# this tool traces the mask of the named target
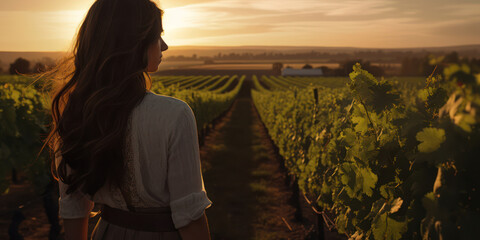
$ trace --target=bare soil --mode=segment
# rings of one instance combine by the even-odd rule
[[[285,174],[281,171],[279,161],[275,157],[273,150],[266,144],[269,140],[261,123],[255,111],[250,95],[251,81],[246,81],[239,95],[231,109],[215,127],[205,139],[205,144],[201,151],[202,166],[204,173],[204,180],[207,194],[212,201],[212,205],[206,212],[213,240],[233,239],[305,239],[308,231],[303,223],[294,220],[295,208],[288,203],[292,193],[285,184]]]

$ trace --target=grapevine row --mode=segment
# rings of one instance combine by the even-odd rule
[[[472,239],[476,234],[476,228],[480,223],[480,200],[478,189],[480,182],[477,176],[480,166],[480,76],[472,74],[467,66],[453,65],[445,69],[442,75],[430,76],[422,88],[399,89],[400,84],[374,77],[357,64],[353,68],[349,83],[344,88],[325,88],[318,85],[281,91],[252,90],[252,96],[256,107],[290,174],[296,178],[300,189],[317,213],[324,214],[326,220],[331,213],[335,220],[325,222],[352,239]],[[313,97],[316,90],[319,97]],[[416,94],[404,94],[409,91]]]

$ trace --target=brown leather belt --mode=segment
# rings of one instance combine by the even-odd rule
[[[165,210],[161,212],[132,212],[110,207],[104,204],[100,214],[102,219],[112,224],[122,227],[141,231],[156,232],[165,232],[178,231],[175,227],[171,216],[171,212],[170,208],[165,208]]]

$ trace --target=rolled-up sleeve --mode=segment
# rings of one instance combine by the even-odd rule
[[[84,194],[78,189],[70,194],[66,194],[66,192],[68,185],[59,180],[59,216],[64,219],[68,219],[83,218],[88,216],[92,210],[94,206],[94,202],[90,200],[88,196]],[[58,168],[59,163],[61,159],[61,153],[57,153],[55,159],[56,167]],[[69,174],[70,170],[67,164],[67,171]]]
[[[176,121],[169,137],[169,141],[167,179],[170,196],[170,207],[172,211],[172,216],[174,224],[177,229],[188,225],[191,221],[199,219],[203,214],[205,209],[211,206],[212,202],[207,196],[204,185],[201,169],[197,129],[194,113],[188,105],[184,102],[183,108],[179,115],[176,117]]]
[[[85,195],[78,190],[78,189],[72,193],[67,195],[65,192],[69,186],[60,181],[59,182],[60,195],[59,200],[59,216],[64,219],[85,218],[83,217],[88,217],[94,206],[94,203]]]

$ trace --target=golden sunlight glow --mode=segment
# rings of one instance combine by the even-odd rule
[[[164,33],[161,37],[171,46],[192,45],[215,46],[263,45],[270,46],[321,46],[378,47],[385,48],[464,45],[471,44],[479,44],[480,33],[477,29],[480,24],[479,10],[480,4],[479,0],[469,0],[443,1],[439,5],[437,0],[407,1],[375,0],[351,0],[347,1],[329,0],[298,0],[294,1],[284,0],[151,0],[160,3],[164,11],[163,20]],[[56,0],[37,1],[33,0],[0,0],[0,34],[0,47],[0,51],[66,51],[74,39],[79,27],[90,7],[97,0],[78,0],[74,1]]]
[[[198,25],[198,20],[195,12],[190,9],[186,7],[175,7],[177,8],[173,8],[165,9],[164,12],[163,19],[163,23],[165,31],[169,31],[181,28],[194,27]]]
[[[45,17],[45,22],[51,22],[57,29],[58,37],[65,39],[72,39],[79,29],[82,22],[87,13],[87,10],[70,10],[66,11],[62,11],[50,12]]]
[[[188,39],[183,39],[179,36],[185,33],[186,29],[189,29],[202,26],[199,20],[200,18],[200,14],[187,7],[177,7],[173,8],[164,9],[164,14],[162,19],[163,23],[162,23],[165,35],[161,37],[170,45],[186,45],[190,44]]]

